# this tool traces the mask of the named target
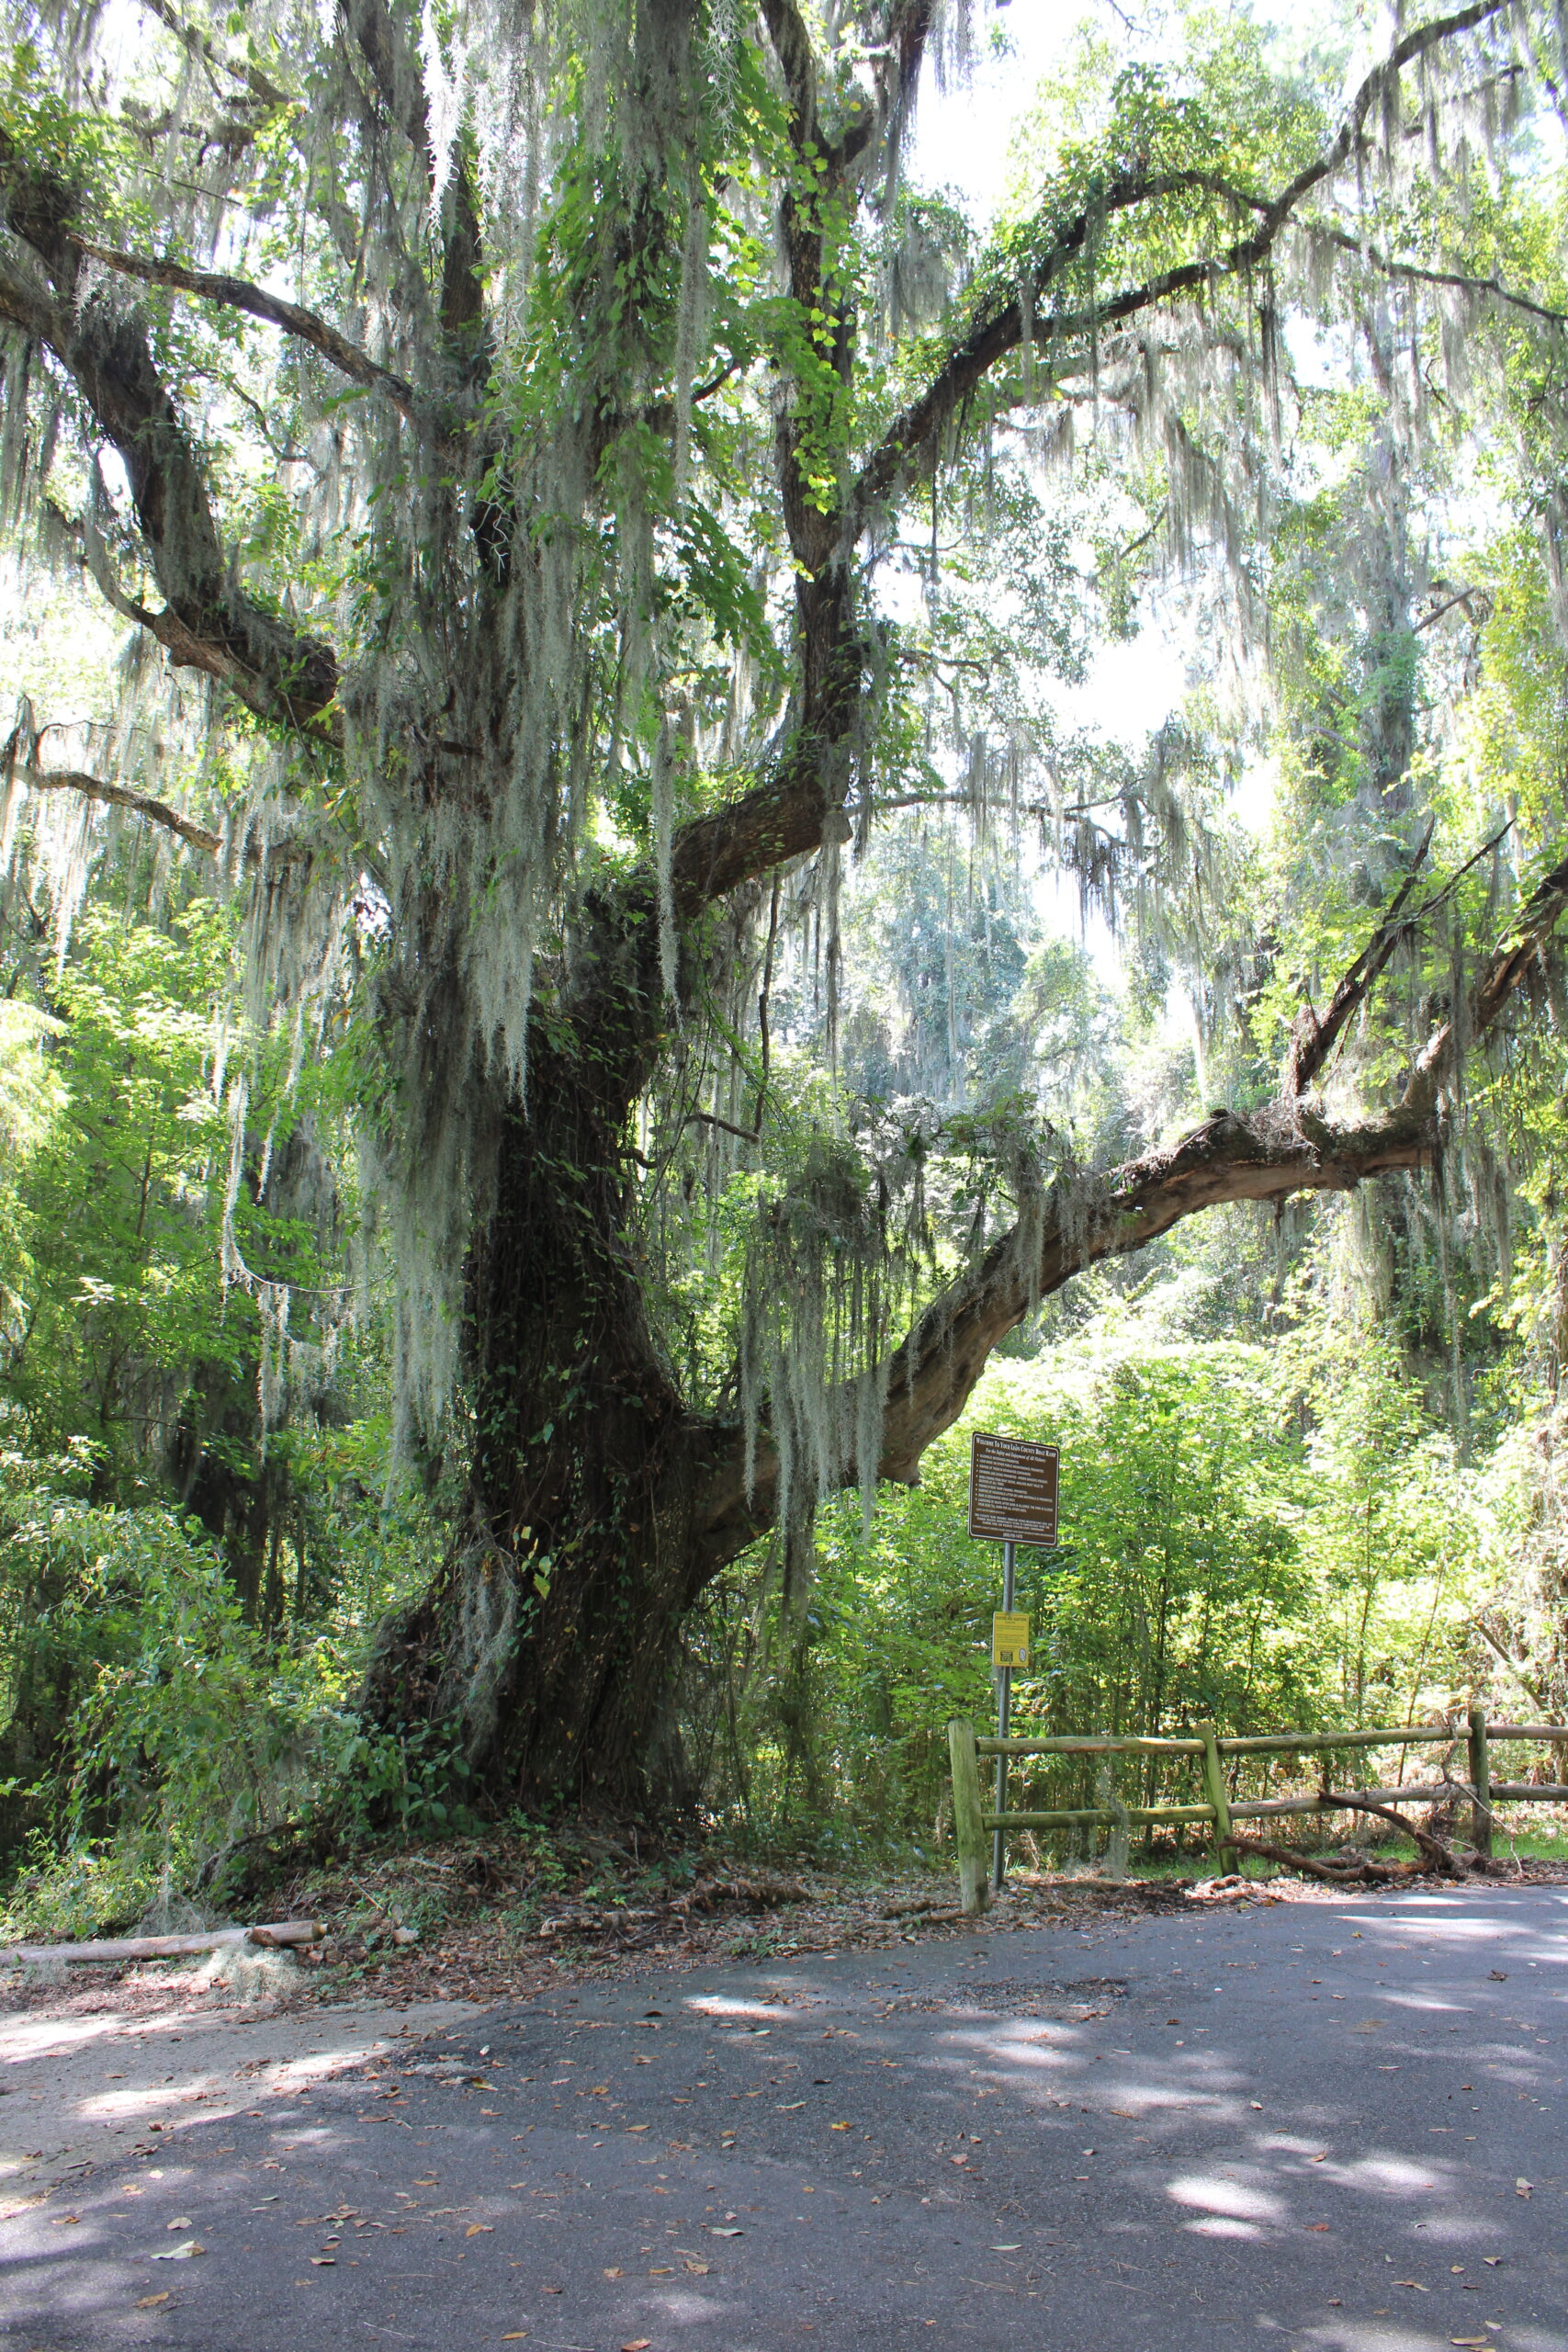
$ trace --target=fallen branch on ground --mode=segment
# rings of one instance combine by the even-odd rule
[[[1365,1858],[1351,1863],[1328,1863],[1293,1849],[1234,1834],[1226,1843],[1238,1853],[1253,1855],[1330,1883],[1338,1884],[1371,1883],[1402,1883],[1426,1873],[1419,1863],[1379,1863]]]
[[[1251,1853],[1331,1883],[1397,1883],[1431,1873],[1458,1878],[1469,1877],[1470,1871],[1450,1847],[1430,1832],[1416,1826],[1394,1807],[1325,1789],[1324,1802],[1384,1821],[1416,1846],[1419,1858],[1416,1862],[1379,1862],[1367,1856],[1347,1862],[1325,1861],[1293,1849],[1233,1833],[1224,1842],[1238,1853]]]
[[[764,1875],[755,1879],[735,1878],[700,1881],[669,1906],[675,1915],[685,1917],[695,1911],[709,1912],[727,1903],[737,1903],[755,1911],[809,1900],[808,1890],[797,1881]]]
[[[0,1964],[85,1962],[104,1963],[177,1957],[249,1946],[254,1949],[283,1949],[310,1946],[321,1939],[325,1930],[313,1920],[292,1920],[184,1934],[79,1941],[48,1945],[19,1945],[0,1952]]]

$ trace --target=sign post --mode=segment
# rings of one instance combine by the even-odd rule
[[[1015,1554],[1018,1542],[1053,1548],[1057,1539],[1059,1451],[1055,1446],[976,1431],[972,1440],[968,1530],[971,1538],[1001,1542],[1004,1547],[1002,1611],[993,1616],[992,1660],[998,1684],[998,1736],[1009,1737],[1012,1672],[1029,1668],[1031,1625],[1027,1615],[1015,1610]],[[993,1838],[993,1877],[999,1890],[1005,1875],[1005,1837],[998,1826]],[[995,1810],[1005,1810],[1006,1757],[997,1757]]]

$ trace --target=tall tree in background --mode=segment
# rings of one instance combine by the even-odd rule
[[[981,254],[899,181],[900,148],[927,59],[961,72],[967,21],[928,0],[866,0],[819,21],[787,0],[581,0],[422,13],[395,0],[209,15],[170,0],[87,20],[9,3],[13,80],[0,105],[7,501],[203,694],[184,721],[207,790],[229,790],[221,827],[170,806],[138,715],[73,766],[29,719],[10,745],[17,781],[128,802],[224,864],[250,901],[254,1002],[310,1028],[352,978],[371,1006],[360,1128],[397,1271],[404,1430],[468,1448],[464,1510],[426,1597],[385,1633],[369,1694],[384,1721],[452,1721],[495,1784],[637,1793],[675,1775],[664,1737],[681,1616],[716,1571],[779,1517],[795,1546],[821,1492],[911,1476],[1003,1335],[1074,1272],[1213,1204],[1341,1187],[1432,1158],[1443,1091],[1530,967],[1568,893],[1568,868],[1551,861],[1495,957],[1465,976],[1381,1109],[1332,1119],[1310,1091],[1418,909],[1409,877],[1324,1012],[1297,1021],[1279,1103],[1247,1119],[1219,1114],[1172,1150],[1095,1177],[1056,1164],[1050,1138],[1010,1127],[962,1246],[934,1248],[921,1192],[932,1138],[917,1121],[866,1148],[784,1089],[769,1050],[782,905],[810,926],[831,1019],[841,855],[888,800],[963,798],[976,824],[1033,808],[1088,891],[1154,904],[1189,889],[1195,854],[1179,792],[1159,764],[1097,808],[1038,757],[1021,707],[987,725],[995,678],[972,648],[900,632],[877,588],[900,536],[953,531],[976,561],[1049,523],[1047,456],[1077,410],[1126,422],[1131,462],[1163,469],[1170,548],[1227,542],[1243,619],[1285,373],[1280,312],[1296,299],[1346,308],[1393,283],[1420,342],[1440,300],[1546,339],[1561,322],[1465,248],[1476,126],[1499,137],[1552,39],[1549,16],[1479,0],[1406,30],[1337,113],[1308,87],[1273,83],[1246,36],[1175,74],[1130,64],[1056,141],[1030,207]],[[729,1363],[704,1385],[675,1376],[665,1308],[694,1189],[760,1165]],[[1019,695],[1049,598],[1026,561],[1014,592]]]

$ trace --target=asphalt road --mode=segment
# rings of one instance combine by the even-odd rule
[[[740,1963],[510,2008],[259,2114],[188,2127],[169,2148],[152,2143],[6,2224],[0,2344],[52,2352],[144,2344],[219,2352],[322,2352],[408,2345],[455,2352],[513,2341],[548,2352],[773,2352],[773,2346],[1031,2346],[1031,2352],[1445,2351],[1454,2345],[1568,2352],[1568,2167],[1562,2085],[1568,2012],[1568,1888],[1502,1888],[1031,1930],[786,1963]]]

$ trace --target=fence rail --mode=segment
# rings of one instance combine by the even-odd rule
[[[964,1907],[977,1912],[987,1903],[987,1841],[995,1833],[1094,1826],[1206,1824],[1213,1827],[1216,1851],[1230,1844],[1233,1823],[1352,1810],[1368,1804],[1428,1803],[1457,1795],[1470,1800],[1472,1841],[1481,1855],[1490,1854],[1495,1802],[1568,1802],[1568,1784],[1493,1780],[1490,1751],[1495,1742],[1527,1742],[1561,1750],[1568,1748],[1568,1725],[1489,1722],[1480,1708],[1471,1708],[1466,1722],[1322,1733],[1291,1732],[1223,1737],[1212,1724],[1196,1724],[1190,1736],[1167,1737],[1068,1735],[1040,1738],[977,1736],[970,1719],[954,1716],[949,1724],[955,1838]],[[981,1799],[979,1758],[1000,1758],[1004,1769],[1016,1758],[1122,1755],[1201,1759],[1205,1803],[1028,1809],[987,1808]],[[1224,1776],[1225,1759],[1428,1745],[1467,1747],[1465,1781],[1320,1793],[1309,1796],[1231,1801]]]

